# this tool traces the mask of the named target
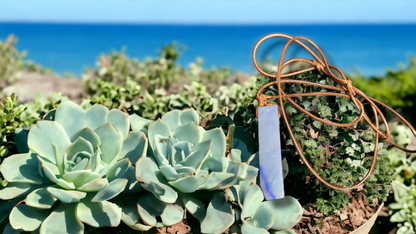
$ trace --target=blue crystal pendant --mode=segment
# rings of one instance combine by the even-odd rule
[[[279,114],[277,105],[258,107],[258,121],[259,143],[259,156],[260,186],[264,194],[266,200],[280,199],[284,197],[284,188],[283,177],[282,160],[280,140]]]

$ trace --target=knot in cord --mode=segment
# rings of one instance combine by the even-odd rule
[[[416,150],[411,150],[401,147],[390,139],[390,130],[387,121],[385,117],[377,105],[380,105],[392,112],[407,125],[416,137],[416,130],[412,127],[410,123],[390,107],[383,103],[366,95],[361,91],[353,86],[352,81],[347,79],[339,68],[328,64],[324,55],[317,45],[308,39],[303,37],[293,37],[282,34],[271,34],[260,39],[254,47],[253,56],[254,65],[260,73],[268,77],[274,77],[275,80],[259,88],[257,93],[258,107],[266,106],[271,104],[267,103],[267,99],[279,99],[278,107],[279,109],[279,116],[283,116],[286,125],[290,136],[302,160],[314,176],[324,184],[329,187],[336,190],[348,190],[356,188],[364,184],[373,171],[376,165],[379,139],[385,140],[394,146],[408,153],[416,153]],[[375,141],[374,152],[371,166],[366,175],[358,182],[351,186],[340,186],[331,184],[322,178],[315,170],[305,157],[299,144],[295,137],[289,124],[288,117],[283,107],[283,99],[287,100],[296,108],[313,119],[328,125],[339,127],[352,127],[364,119],[374,131],[376,136]],[[302,107],[293,100],[294,97],[303,97],[305,96],[336,96],[350,98],[360,113],[359,117],[349,123],[337,123],[317,117]],[[258,64],[256,58],[256,52],[260,44],[266,40],[274,37],[282,37],[289,40],[285,45],[279,60],[278,69],[276,74],[269,74],[263,71]],[[314,70],[315,69],[324,74],[329,78],[333,79],[336,83],[341,84],[341,88],[331,85],[327,85],[301,80],[287,79],[290,77],[305,72]],[[325,92],[286,94],[283,90],[281,86],[287,83],[294,83],[315,86],[323,88],[331,91]],[[300,45],[312,55],[316,60],[312,60],[300,58],[292,58],[283,63],[283,59],[288,46],[294,42]],[[294,62],[303,62],[312,65],[312,67],[297,71],[281,74],[282,68]],[[371,108],[374,121],[370,119],[367,113],[365,112],[363,103],[355,97],[356,95],[367,102]],[[274,85],[278,90],[278,95],[267,95],[263,93],[266,88]],[[301,41],[306,41],[317,50],[320,57],[306,45]],[[331,68],[341,73],[342,79],[332,73]],[[380,117],[385,127],[385,132],[380,129],[379,120]]]

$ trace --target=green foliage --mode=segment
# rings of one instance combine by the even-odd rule
[[[394,171],[393,178],[393,187],[394,195],[393,200],[388,206],[390,209],[389,213],[391,216],[390,221],[398,223],[399,228],[397,233],[415,233],[416,219],[416,214],[415,216],[416,208],[415,202],[416,196],[416,154],[410,154],[402,151],[394,147],[389,147],[387,150],[387,154],[389,165]],[[404,125],[394,122],[389,125],[391,132],[391,139],[399,145],[405,147],[411,143],[411,138],[413,135],[410,129]]]
[[[366,174],[371,164],[375,140],[375,134],[365,121],[361,121],[355,127],[345,128],[335,127],[323,124],[310,118],[302,112],[298,110],[288,101],[284,99],[284,107],[288,117],[290,126],[305,156],[319,174],[327,181],[333,184],[346,186],[355,184]],[[313,203],[317,205],[320,213],[329,214],[346,206],[356,191],[348,192],[350,193],[330,189],[318,181],[300,160],[299,156],[295,154],[295,149],[283,119],[281,123],[282,139],[282,149],[289,149],[292,155],[287,156],[289,167],[289,174],[285,181],[286,193],[300,199],[301,204]],[[359,113],[350,100],[342,97],[309,97],[293,98],[297,103],[316,116],[340,123],[348,123],[358,117]],[[365,183],[363,189],[370,202],[374,200],[384,201],[387,197],[392,173],[389,169],[382,144],[380,142],[376,170]],[[235,122],[245,128],[255,136],[257,131],[257,120],[255,113],[257,102],[253,101],[251,105],[240,109],[235,116]],[[294,76],[292,79],[301,79],[313,82],[332,85],[333,81],[314,70]],[[281,85],[286,93],[304,93],[326,91],[319,87],[295,84]],[[270,87],[264,93],[277,96],[277,87]],[[259,78],[257,86],[265,84],[264,78]],[[272,102],[278,103],[278,99]],[[298,189],[300,187],[305,189]]]
[[[20,75],[19,72],[24,70],[27,71],[34,71],[44,73],[51,73],[51,71],[31,61],[24,60],[22,59],[26,56],[26,52],[20,52],[14,47],[17,42],[17,38],[13,35],[9,35],[4,42],[0,40],[0,87],[1,89],[9,85],[14,83],[20,79]]]
[[[409,61],[409,65],[396,71],[389,70],[385,76],[367,78],[360,76],[351,76],[354,85],[365,93],[370,97],[374,98],[388,105],[402,114],[414,124],[416,123],[416,119],[413,114],[413,110],[416,103],[416,58],[411,57]]]
[[[251,78],[243,85],[234,84],[229,87],[223,86],[233,75],[225,68],[206,70],[202,69],[202,60],[200,59],[190,65],[189,71],[175,64],[179,55],[174,45],[168,45],[162,49],[159,58],[141,62],[136,59],[130,59],[122,52],[116,52],[100,58],[99,69],[95,71],[87,71],[83,76],[84,87],[91,98],[92,103],[104,104],[110,108],[124,109],[130,114],[137,114],[145,118],[156,119],[171,110],[176,109],[193,108],[204,116],[214,116],[218,114],[233,115],[237,107],[248,102],[246,98],[256,91],[253,78]]]
[[[1,86],[4,87],[10,84],[15,82],[19,79],[18,72],[19,71],[23,70],[24,66],[23,60],[22,60],[25,55],[25,52],[20,52],[13,46],[17,43],[17,39],[14,35],[10,35],[5,42],[0,41],[0,78]]]
[[[15,145],[16,130],[19,126],[20,118],[20,114],[25,110],[20,108],[19,108],[17,104],[15,95],[13,94],[5,99],[4,104],[0,102],[0,135],[1,139],[0,150],[0,163],[7,157],[13,154],[17,153],[16,143]],[[6,183],[0,175],[0,187],[4,186]]]

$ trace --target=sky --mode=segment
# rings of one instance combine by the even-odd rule
[[[220,25],[249,25],[272,24],[358,24],[388,23],[411,24],[416,23],[416,1],[412,0],[274,0],[166,0],[39,0],[0,0],[0,22],[66,23],[110,23],[133,24],[197,24]]]

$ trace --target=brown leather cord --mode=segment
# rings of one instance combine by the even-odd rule
[[[267,99],[279,99],[279,115],[283,116],[291,138],[303,162],[317,179],[330,188],[338,190],[348,190],[356,188],[362,185],[368,178],[374,170],[377,161],[377,157],[379,138],[408,153],[416,153],[416,150],[410,150],[402,147],[393,142],[390,138],[390,129],[384,116],[376,104],[380,105],[397,115],[411,130],[416,137],[416,131],[408,121],[387,105],[364,94],[363,92],[352,85],[352,81],[347,79],[341,70],[335,66],[329,65],[324,55],[317,45],[308,39],[303,37],[293,37],[282,34],[271,34],[260,39],[254,47],[253,56],[254,65],[260,73],[268,77],[275,77],[276,80],[265,85],[260,88],[257,93],[258,107],[266,106],[272,104],[267,103]],[[283,102],[284,97],[295,107],[313,119],[322,123],[338,127],[350,127],[356,124],[364,118],[375,132],[375,144],[374,153],[371,166],[366,175],[357,183],[351,186],[340,186],[331,184],[322,178],[313,168],[304,155],[299,144],[295,138],[288,121],[288,118],[284,109]],[[361,114],[352,122],[343,124],[334,122],[320,118],[307,111],[299,105],[292,99],[295,97],[302,97],[305,96],[337,96],[350,98]],[[289,40],[284,47],[280,57],[277,72],[276,74],[270,74],[263,71],[257,62],[256,57],[258,46],[266,40],[275,37],[281,37]],[[305,72],[314,70],[316,69],[327,76],[332,79],[342,87],[340,88],[335,86],[322,84],[301,80],[296,80],[286,78]],[[295,83],[325,88],[332,91],[326,92],[320,92],[287,94],[282,90],[281,85],[287,83]],[[293,58],[288,60],[283,63],[284,56],[288,47],[294,42],[300,45],[312,55],[315,60],[310,60],[302,58]],[[281,74],[283,68],[294,62],[303,62],[312,65],[312,67],[298,71]],[[359,96],[369,103],[374,114],[374,122],[371,121],[364,109],[363,103],[355,96]],[[273,96],[264,94],[264,90],[270,86],[276,86],[278,90],[278,95]],[[313,46],[318,52],[319,56],[316,54],[306,45],[302,41],[306,42]],[[380,117],[386,129],[385,133],[379,127],[379,117]],[[342,77],[337,77],[330,69],[336,70]]]

